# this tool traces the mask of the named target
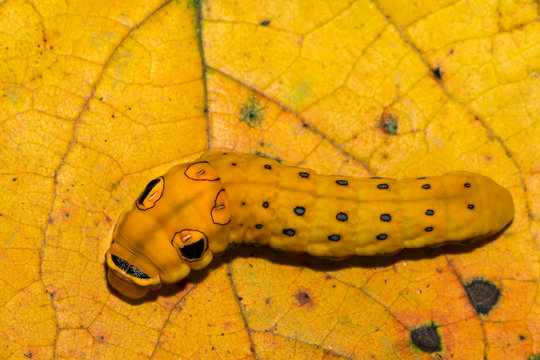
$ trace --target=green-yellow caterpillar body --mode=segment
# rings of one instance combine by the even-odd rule
[[[286,165],[265,157],[231,152],[210,151],[196,161],[173,166],[166,174],[150,181],[133,206],[121,216],[114,231],[112,244],[106,255],[109,283],[123,295],[133,298],[139,298],[167,283],[173,283],[185,278],[192,269],[202,269],[211,262],[214,254],[223,252],[230,244],[239,243],[263,245],[290,252],[303,252],[320,257],[343,258],[353,255],[371,255],[392,253],[404,248],[434,246],[449,242],[478,239],[497,233],[512,220],[514,212],[513,202],[509,191],[485,176],[468,172],[451,172],[441,176],[409,179],[360,178],[319,175],[312,170]]]

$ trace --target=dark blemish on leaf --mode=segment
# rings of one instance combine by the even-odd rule
[[[302,306],[306,305],[306,304],[310,305],[314,304],[313,303],[308,293],[303,291],[301,291],[294,295],[299,305]]]
[[[501,291],[496,285],[489,281],[481,279],[475,279],[467,285],[465,285],[465,289],[470,302],[477,313],[483,315],[487,315],[498,302],[501,295]]]
[[[380,126],[382,130],[386,133],[390,135],[395,135],[397,134],[398,126],[398,118],[390,112],[384,111],[380,119]]]
[[[264,20],[260,22],[260,25],[263,26],[269,26],[271,22],[270,20]]]
[[[282,232],[284,234],[291,237],[295,235],[295,230],[293,229],[289,228],[287,229],[283,229]]]
[[[24,356],[27,358],[33,358],[33,354],[30,350],[28,353],[24,353]]]
[[[69,218],[70,214],[69,216],[69,213],[66,212],[65,215],[66,218]]]
[[[259,127],[263,121],[263,117],[264,107],[260,105],[258,101],[253,96],[247,100],[242,106],[240,110],[240,119],[245,122],[248,126],[252,128]]]
[[[239,296],[236,298],[240,301],[244,300],[243,299],[243,298]]]
[[[435,78],[439,80],[442,78],[442,73],[440,67],[436,67],[436,68],[432,70],[432,72]]]
[[[270,296],[269,298],[268,296],[265,300],[266,305],[267,304],[270,304],[271,300]]]
[[[526,338],[524,335],[520,334],[518,336],[521,341],[525,340]]]
[[[433,323],[432,324],[419,327],[411,331],[410,336],[411,341],[416,347],[422,351],[427,353],[431,353],[438,352],[442,350],[442,345],[441,338],[437,330],[437,326]]]
[[[339,241],[340,239],[340,235],[334,234],[329,236],[328,235],[328,240],[333,241]]]
[[[345,213],[341,212],[336,215],[336,219],[343,222],[348,220],[348,215]]]

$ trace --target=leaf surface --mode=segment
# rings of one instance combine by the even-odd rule
[[[2,183],[0,218],[0,266],[3,270],[0,293],[0,358],[185,359],[292,359],[451,358],[526,359],[540,356],[540,225],[540,28],[537,0],[464,1],[325,1],[321,0],[282,2],[273,0],[243,1],[39,1],[7,0],[0,4],[0,158]],[[405,251],[390,257],[354,258],[338,263],[245,247],[230,251],[205,270],[140,302],[129,302],[112,294],[105,280],[104,258],[118,214],[133,202],[147,181],[177,163],[195,158],[203,151],[217,148],[259,153],[328,174],[397,177],[433,175],[462,168],[487,175],[511,190],[516,208],[515,220],[501,237],[474,245]]]

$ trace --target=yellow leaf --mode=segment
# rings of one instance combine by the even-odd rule
[[[2,271],[0,303],[0,359],[90,358],[95,359],[296,359],[447,358],[530,359],[540,356],[540,156],[540,29],[537,0],[409,1],[230,0],[40,1],[6,0],[0,4],[0,180],[0,267]],[[188,279],[139,301],[125,301],[106,285],[104,255],[110,244],[112,230],[122,210],[133,202],[146,183],[176,163],[197,158],[203,151],[218,148],[261,154],[329,174],[397,177],[433,175],[460,169],[483,173],[512,191],[516,211],[514,221],[500,237],[472,245],[406,251],[390,257],[352,258],[336,264],[306,256],[291,256],[264,249],[231,249],[206,270],[191,273]]]

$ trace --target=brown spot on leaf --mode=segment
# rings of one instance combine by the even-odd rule
[[[419,349],[424,352],[429,353],[438,352],[442,350],[442,343],[441,338],[437,330],[437,326],[433,323],[422,326],[412,330],[410,334],[411,342]]]
[[[500,298],[501,294],[500,290],[496,285],[489,281],[482,279],[474,279],[469,284],[465,285],[465,289],[470,302],[477,313],[483,315],[487,315],[498,302]]]
[[[306,291],[302,291],[302,290],[295,294],[295,296],[296,300],[300,306],[312,307],[313,305],[313,301],[310,296]]]

